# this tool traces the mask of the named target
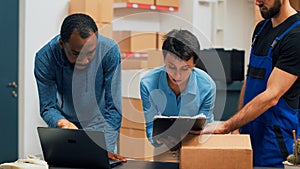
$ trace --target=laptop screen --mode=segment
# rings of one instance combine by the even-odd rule
[[[107,169],[111,168],[108,157],[105,141],[104,133],[99,131],[91,131],[71,129],[54,128],[42,127],[37,128],[45,161],[47,162],[49,166],[61,167],[84,168],[100,168]]]

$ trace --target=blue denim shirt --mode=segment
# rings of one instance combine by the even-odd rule
[[[44,46],[36,53],[34,73],[37,82],[40,105],[40,115],[49,127],[58,127],[56,122],[60,119],[66,119],[78,125],[84,129],[96,130],[100,130],[105,132],[107,146],[109,151],[114,151],[121,123],[121,75],[120,54],[118,45],[112,40],[100,35],[98,36],[97,49],[96,55],[87,69],[81,71],[77,70],[69,63],[63,50],[59,44],[60,35],[58,35]]]
[[[140,86],[140,93],[142,101],[144,113],[146,124],[146,133],[147,137],[152,144],[154,144],[152,137],[153,123],[153,116],[160,114],[166,116],[194,116],[202,113],[207,117],[206,124],[214,121],[213,111],[216,94],[216,86],[214,82],[209,75],[205,72],[197,68],[193,68],[190,74],[189,80],[186,88],[177,98],[175,94],[169,87],[167,81],[167,75],[166,70],[164,66],[153,69],[149,72],[141,79]]]

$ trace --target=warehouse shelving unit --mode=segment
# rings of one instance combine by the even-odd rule
[[[126,58],[144,58],[148,57],[148,54],[143,52],[123,52],[121,57]]]
[[[125,156],[130,156],[131,158],[147,160],[152,160],[153,147],[150,142],[149,143],[145,134],[144,117],[141,100],[139,94],[139,83],[140,79],[147,69],[135,69],[133,64],[132,69],[122,70],[122,93],[123,115],[119,143],[119,153]],[[177,13],[179,9],[178,7],[141,4],[125,2],[125,3],[113,3],[114,11],[113,31],[152,32],[160,32],[161,28],[160,26],[162,22],[160,18],[161,13],[172,14]],[[139,60],[139,64],[143,65],[145,61],[148,68],[148,48],[144,51],[138,52],[123,52],[121,56],[123,60],[122,68],[126,67],[126,62],[134,64],[134,60]],[[133,151],[124,146],[133,141],[140,148]]]
[[[178,11],[178,7],[167,6],[151,5],[147,4],[143,4],[133,3],[126,2],[124,3],[114,3],[114,8],[132,8],[141,9],[156,10],[165,11],[169,11],[173,12],[174,11]]]

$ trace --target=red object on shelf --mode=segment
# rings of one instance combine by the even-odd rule
[[[158,10],[173,11],[171,12],[175,11],[178,11],[178,7],[161,6],[153,5],[143,4],[129,3],[127,1],[126,6],[126,7],[131,8],[136,8],[147,9],[154,10]]]
[[[127,52],[123,53],[123,56],[126,57],[130,57],[139,58],[148,57],[148,54],[146,53],[132,52]]]

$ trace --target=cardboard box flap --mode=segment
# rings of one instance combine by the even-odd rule
[[[195,135],[188,135],[183,141],[183,146],[187,148],[196,148],[215,149],[247,149],[252,150],[250,139],[250,135],[241,135],[243,134],[237,135],[226,135],[222,134],[218,135],[213,135],[208,134],[199,136]]]

